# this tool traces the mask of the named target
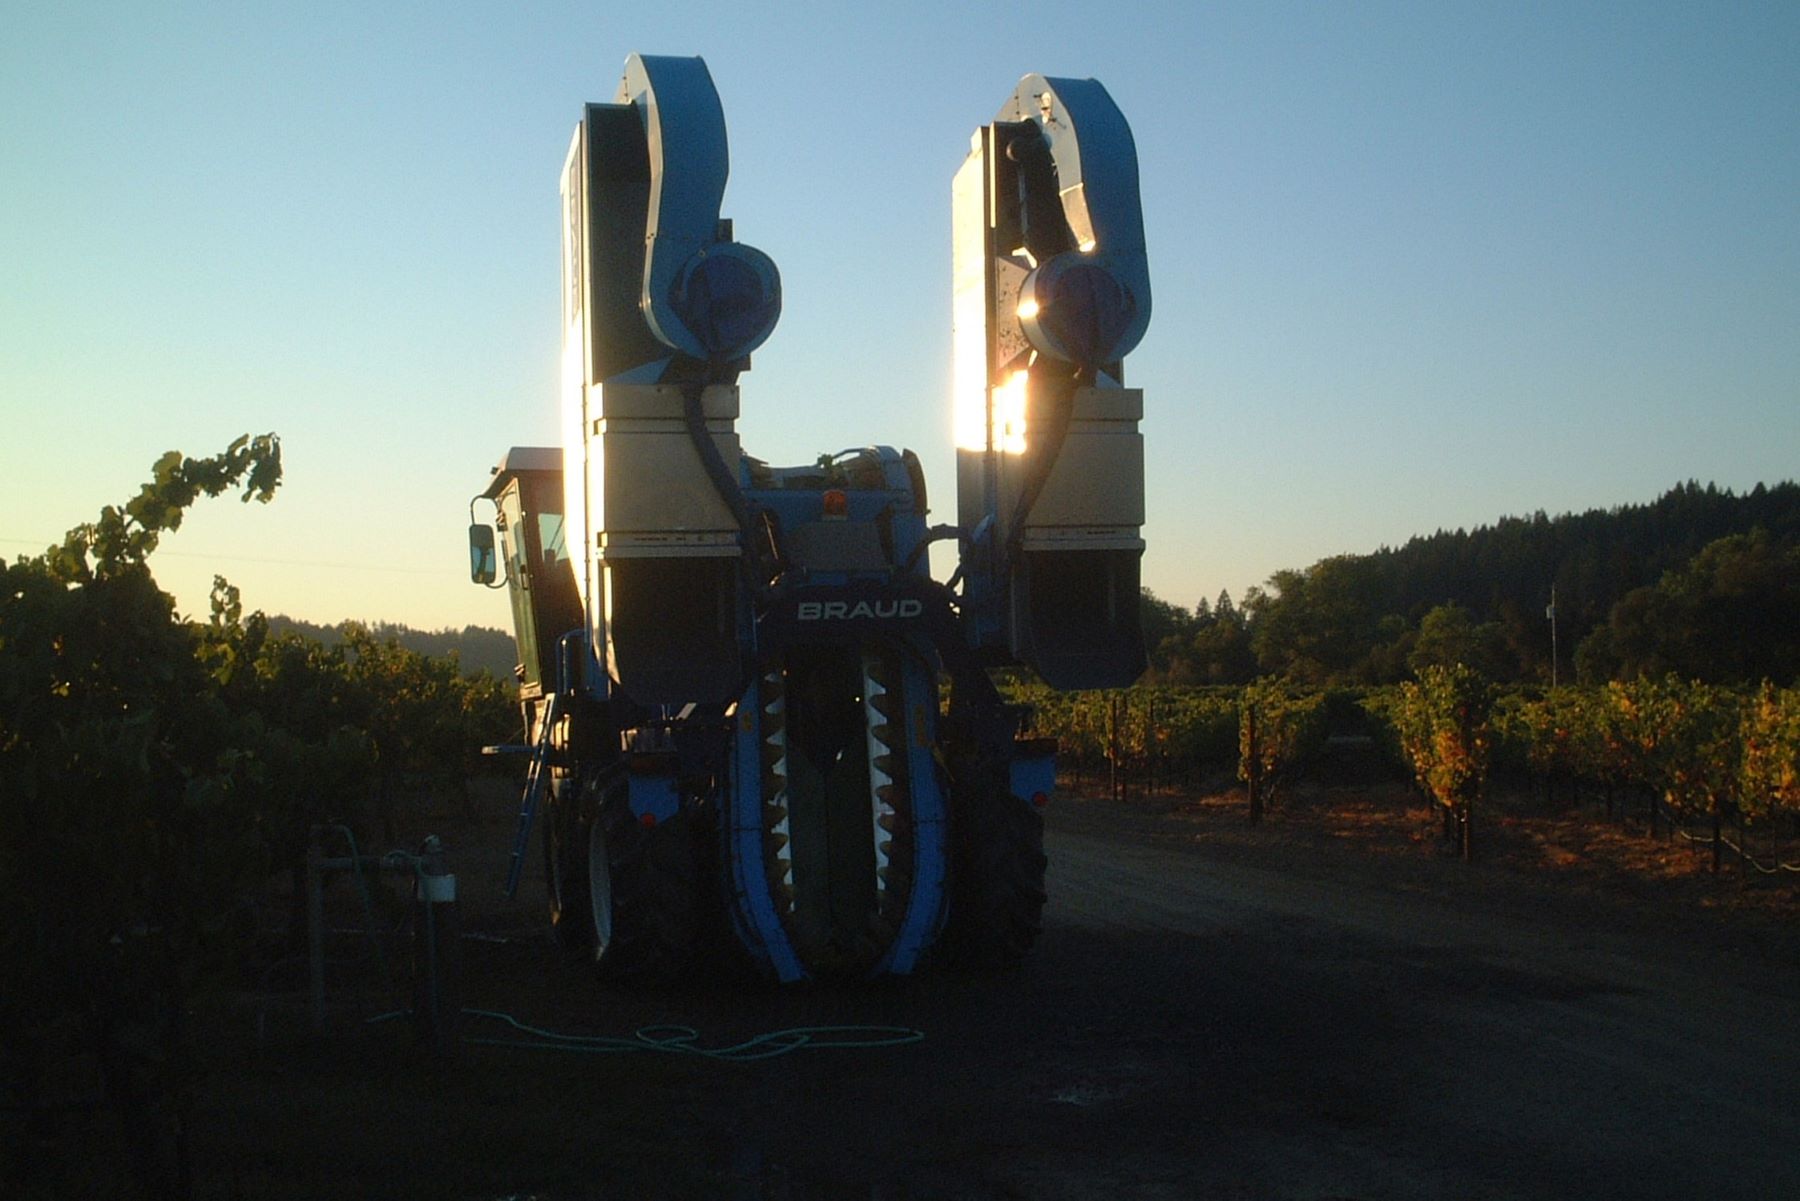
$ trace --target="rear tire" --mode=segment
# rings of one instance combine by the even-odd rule
[[[609,979],[671,980],[687,974],[693,966],[702,926],[699,824],[691,808],[685,807],[668,820],[646,826],[630,810],[626,786],[621,780],[605,790],[589,835],[589,859],[594,887],[590,909],[590,925],[595,931],[594,960],[601,975]],[[598,887],[604,870],[606,888]]]
[[[557,945],[572,958],[588,962],[593,958],[596,942],[589,852],[591,816],[583,811],[583,791],[575,777],[561,776],[553,780],[545,820],[546,887],[552,933]]]
[[[958,792],[953,818],[950,905],[944,937],[945,954],[952,965],[968,970],[994,970],[1018,967],[1040,934],[1042,910],[1046,900],[1042,817],[1035,807],[1012,794],[1000,773],[985,773],[978,783]]]

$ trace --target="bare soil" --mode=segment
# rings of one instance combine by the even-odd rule
[[[203,1198],[431,1197],[462,1201],[628,1198],[1708,1198],[1800,1196],[1800,901],[1789,881],[1710,874],[1710,854],[1513,797],[1485,813],[1474,865],[1443,854],[1433,818],[1401,788],[1299,789],[1255,828],[1237,792],[1111,800],[1059,796],[1049,816],[1050,899],[1042,942],[1024,970],[981,977],[934,972],[879,984],[777,990],[734,973],[686,989],[619,990],[564,962],[545,934],[539,856],[516,902],[498,899],[513,830],[509,802],[496,797],[477,818],[422,812],[417,827],[445,835],[461,885],[461,1003],[557,1032],[628,1037],[647,1026],[686,1025],[711,1049],[796,1026],[881,1026],[919,1030],[921,1042],[868,1049],[811,1048],[752,1063],[648,1051],[604,1054],[467,1044],[447,1062],[415,1046],[404,1020],[366,1021],[407,1004],[354,933],[334,938],[328,1032],[308,1033],[301,960],[272,966],[264,982],[196,1016],[204,1035],[196,1126]],[[333,924],[361,922],[353,888],[332,886]],[[499,1022],[469,1018],[468,1036],[513,1037]]]
[[[1721,945],[1764,944],[1776,961],[1797,962],[1792,953],[1800,947],[1800,873],[1765,875],[1725,847],[1716,871],[1708,832],[1696,827],[1685,836],[1659,818],[1653,834],[1642,805],[1621,800],[1610,815],[1593,797],[1580,804],[1546,802],[1530,790],[1504,789],[1483,803],[1476,824],[1476,864],[1461,864],[1443,843],[1438,812],[1411,790],[1398,784],[1329,788],[1303,783],[1260,826],[1248,826],[1246,801],[1236,788],[1212,789],[1201,795],[1158,795],[1138,799],[1134,807],[1149,816],[1192,829],[1192,837],[1216,853],[1245,855],[1292,872],[1325,871],[1375,887],[1435,884],[1500,905],[1557,903],[1584,911],[1597,905],[1609,910],[1609,920],[1674,933],[1703,936]],[[1760,858],[1800,859],[1800,845],[1764,840],[1760,831],[1750,850]],[[1348,847],[1359,856],[1333,854]]]

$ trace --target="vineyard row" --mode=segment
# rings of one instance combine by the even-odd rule
[[[1800,813],[1800,688],[1735,689],[1670,678],[1583,687],[1498,689],[1468,668],[1428,668],[1419,681],[1376,690],[1296,692],[1268,682],[1237,688],[1140,687],[1125,691],[1061,694],[1031,684],[1014,684],[1014,696],[1036,707],[1036,733],[1058,739],[1064,767],[1078,777],[1101,772],[1131,780],[1190,785],[1229,770],[1250,787],[1253,813],[1332,744],[1367,746],[1444,807],[1451,822],[1463,820],[1496,771],[1554,788],[1647,792],[1680,820],[1755,822]]]

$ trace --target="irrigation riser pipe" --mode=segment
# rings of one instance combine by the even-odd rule
[[[380,939],[373,927],[364,875],[365,870],[414,876],[412,971],[412,1018],[419,1041],[439,1057],[450,1057],[461,1044],[462,1013],[460,984],[461,934],[455,875],[446,872],[443,845],[435,835],[425,839],[418,854],[396,851],[378,857],[358,854],[354,834],[345,827],[316,827],[308,845],[306,890],[309,955],[309,1010],[312,1033],[322,1035],[325,1025],[324,883],[327,872],[348,872],[355,877],[364,907],[367,931],[380,957]],[[333,829],[343,834],[351,852],[348,856],[325,856],[320,837]]]

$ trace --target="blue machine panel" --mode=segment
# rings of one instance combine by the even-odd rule
[[[633,771],[628,777],[628,805],[634,817],[647,824],[659,823],[672,819],[679,810],[679,795],[674,775],[654,774],[641,774]]]
[[[1056,771],[1054,750],[1042,749],[1016,750],[1010,766],[1011,791],[1019,799],[1036,804],[1040,795],[1047,801],[1054,791]]]

